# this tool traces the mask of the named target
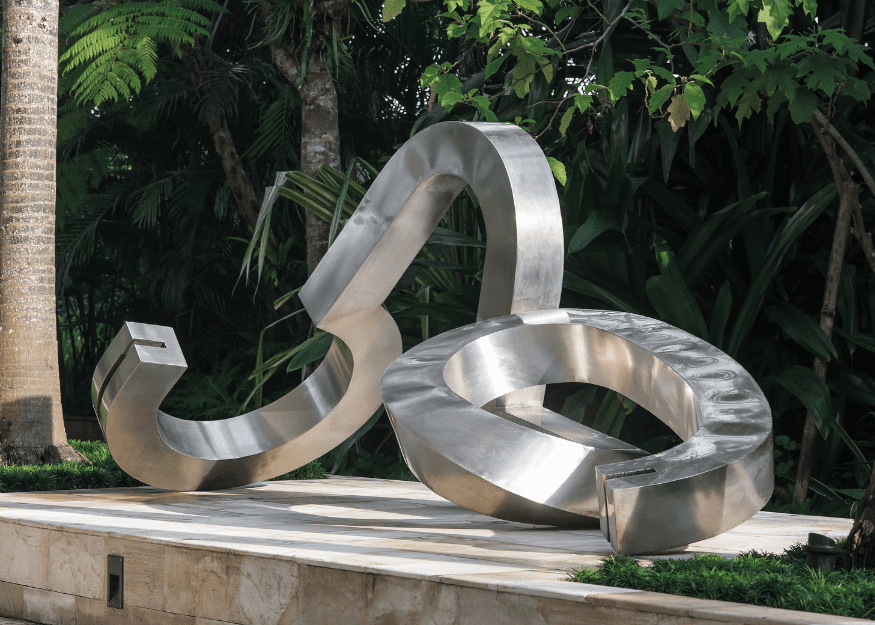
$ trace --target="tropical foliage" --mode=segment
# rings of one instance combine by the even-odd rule
[[[780,555],[751,551],[730,559],[712,554],[699,554],[690,559],[654,559],[651,566],[643,566],[632,557],[616,556],[605,558],[596,570],[583,568],[573,571],[568,581],[643,590],[770,607],[867,619],[873,619],[873,598],[875,594],[875,576],[872,571],[829,571],[810,568],[806,563],[807,556],[802,545],[796,544]]]
[[[839,194],[826,157],[808,121],[819,111],[860,160],[844,159],[854,178],[875,170],[874,131],[865,107],[875,86],[871,49],[875,41],[875,14],[864,0],[803,2],[570,2],[448,0],[443,13],[431,3],[351,3],[332,71],[339,94],[343,165],[308,178],[298,171],[299,103],[297,88],[277,75],[266,47],[277,21],[264,20],[260,5],[230,2],[226,14],[209,4],[172,4],[182,12],[158,34],[138,26],[162,4],[133,3],[119,28],[93,5],[72,6],[61,21],[68,72],[60,90],[58,223],[59,298],[65,402],[69,412],[87,412],[87,384],[94,362],[125,319],[172,325],[180,338],[191,368],[164,405],[172,415],[219,419],[270,401],[297,384],[330,342],[297,313],[292,292],[306,281],[303,235],[304,210],[322,217],[336,236],[384,162],[410,134],[445,119],[498,120],[520,124],[538,139],[557,175],[568,249],[562,306],[631,311],[663,319],[719,346],[746,366],[765,391],[775,415],[778,488],[773,507],[787,506],[799,459],[803,423],[809,411],[820,426],[807,510],[847,515],[869,480],[875,403],[875,278],[857,236],[843,258],[834,334],[828,338],[818,325]],[[464,191],[385,304],[401,326],[405,347],[475,319],[486,234],[475,196]],[[674,443],[674,434],[627,399],[603,388],[562,386],[548,389],[548,406],[655,452]],[[380,413],[322,463],[329,471],[408,478],[387,419]],[[215,153],[212,119],[223,115],[247,176],[256,190],[279,184],[280,200],[265,206],[257,227],[238,211]],[[130,58],[126,70],[106,70],[98,38],[112,36]],[[860,194],[863,221],[875,224],[875,199],[863,187]],[[810,372],[814,356],[829,361],[825,382]],[[207,61],[194,67],[186,59],[195,53]]]

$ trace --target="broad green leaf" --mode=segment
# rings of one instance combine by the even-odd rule
[[[477,15],[480,21],[479,37],[484,37],[494,30],[501,16],[507,9],[511,0],[479,0]]]
[[[592,402],[599,388],[597,385],[588,384],[584,384],[583,388],[574,394],[565,401],[560,412],[561,415],[578,423],[582,423],[585,415],[585,410]]]
[[[856,370],[851,370],[837,363],[832,363],[828,371],[827,382],[830,388],[839,395],[843,395],[849,400],[862,405],[871,407],[875,406],[875,378]]]
[[[863,454],[854,440],[849,436],[844,428],[838,420],[834,420],[832,424],[831,430],[835,432],[846,444],[858,461],[866,464],[870,464]]]
[[[654,72],[673,86],[677,86],[677,82],[675,77],[668,68],[662,66],[654,65],[653,64],[652,68]]]
[[[650,178],[644,182],[642,186],[656,201],[659,205],[672,219],[686,230],[690,232],[694,231],[700,224],[701,220],[695,212],[691,209],[686,200],[678,195],[671,192],[662,185],[655,182]],[[656,124],[658,132],[662,121]],[[671,134],[670,128],[668,129],[669,136]],[[660,136],[661,142],[664,138]]]
[[[455,91],[449,91],[439,96],[440,104],[448,111],[452,110],[455,104],[462,102],[466,99],[465,95]]]
[[[615,72],[608,85],[608,90],[611,96],[612,102],[615,102],[625,95],[627,91],[631,88],[634,80],[634,73],[625,71]]]
[[[574,94],[574,101],[576,106],[580,112],[584,112],[591,106],[593,99],[591,95],[578,94]]]
[[[512,72],[513,88],[517,96],[522,99],[527,95],[536,71],[536,67],[534,59],[526,53],[516,54],[520,59]]]
[[[676,154],[679,143],[682,134],[676,130],[666,119],[662,119],[655,124],[660,142],[662,161],[662,165],[664,181],[667,185],[672,163]]]
[[[815,111],[820,103],[819,98],[809,89],[800,87],[799,92],[795,100],[788,105],[792,120],[796,124],[809,123],[813,117]]]
[[[732,296],[729,281],[725,281],[718,293],[714,308],[712,312],[708,338],[709,342],[719,349],[722,349],[724,332],[731,311],[732,303]]]
[[[617,219],[611,215],[607,214],[607,209],[592,212],[585,223],[579,227],[573,236],[569,244],[568,253],[575,253],[583,249],[593,240],[599,235],[611,228],[618,226]]]
[[[385,0],[383,8],[383,22],[385,23],[390,21],[400,14],[406,5],[406,0]]]
[[[848,341],[853,343],[871,352],[875,353],[875,334],[848,331],[842,328],[834,327],[833,332],[837,333]]]
[[[758,21],[765,24],[773,40],[777,39],[781,32],[789,24],[789,16],[792,11],[789,0],[763,0],[763,7],[760,11],[758,17]]]
[[[690,82],[685,85],[684,94],[684,99],[693,118],[697,120],[704,109],[706,103],[706,99],[703,91],[700,86],[692,82]]]
[[[473,103],[488,122],[497,122],[499,121],[497,117],[490,107],[491,103],[489,99],[484,96],[477,95],[471,98],[472,103]]]
[[[865,489],[834,489],[837,493],[848,496],[854,499],[861,500],[865,495]]]
[[[794,365],[775,376],[774,379],[788,391],[800,400],[812,416],[821,434],[825,439],[834,420],[834,415],[829,388],[826,383],[817,376],[812,370],[800,365]]]
[[[515,4],[525,9],[534,13],[539,16],[543,13],[543,4],[538,0],[514,0]]]
[[[646,292],[649,300],[656,310],[661,320],[702,338],[707,336],[704,320],[700,310],[691,307],[683,288],[665,275],[649,277],[646,284]]]
[[[549,60],[542,58],[539,62],[541,66],[541,70],[543,73],[548,83],[552,82],[554,70],[554,68],[552,64]]]
[[[730,240],[734,236],[749,222],[744,218],[755,203],[766,196],[767,192],[763,191],[755,195],[738,202],[729,205],[711,215],[689,235],[677,254],[678,261],[686,271],[691,267],[697,267],[694,275],[687,275],[687,279],[690,284],[694,285],[700,273]]]
[[[572,119],[575,109],[574,107],[569,107],[563,115],[560,124],[559,128],[560,134],[564,137],[566,133]]]
[[[658,109],[662,107],[672,94],[675,85],[668,84],[663,86],[650,96],[648,103],[648,109],[650,113],[654,113]]]
[[[762,107],[762,99],[756,92],[751,90],[744,93],[738,101],[737,106],[736,118],[738,121],[740,128],[744,119],[751,117],[753,111],[760,112]]]
[[[830,340],[812,317],[797,308],[790,303],[778,300],[773,306],[766,308],[766,312],[770,319],[798,344],[809,352],[825,361],[838,357],[835,348]]]
[[[740,1],[738,0],[730,0],[728,10],[728,12],[719,10],[709,11],[709,22],[707,27],[707,31],[719,37],[725,37],[729,39],[742,39],[746,37],[748,32],[746,21],[741,15],[747,15],[747,0]]]
[[[560,161],[552,157],[546,157],[554,177],[564,186],[567,180],[567,175],[565,165]]]
[[[667,18],[671,14],[683,10],[684,0],[658,0],[657,8],[658,14],[658,19],[662,20]]]
[[[576,17],[580,10],[580,7],[572,5],[567,5],[562,7],[556,12],[555,23],[558,25],[566,19]]]
[[[586,279],[572,273],[566,270],[563,276],[563,287],[571,291],[597,299],[607,304],[610,309],[638,314],[642,314],[642,311],[627,294],[617,292],[596,284]]]
[[[668,278],[678,287],[683,298],[685,308],[690,311],[695,319],[695,334],[703,338],[707,337],[706,325],[698,303],[694,294],[689,287],[684,275],[672,249],[662,237],[654,235],[654,250],[660,274]]]
[[[287,373],[298,370],[325,356],[328,352],[334,339],[332,335],[326,333],[315,336],[304,343],[289,363],[287,367]]]
[[[496,58],[489,62],[485,69],[485,79],[489,78],[496,73],[501,66],[508,57],[509,56],[505,55]]]
[[[767,289],[775,277],[790,246],[814,221],[835,197],[837,192],[835,184],[831,183],[817,192],[795,213],[787,218],[768,249],[766,257],[754,279],[746,298],[740,309],[734,325],[726,353],[735,358],[760,308]]]

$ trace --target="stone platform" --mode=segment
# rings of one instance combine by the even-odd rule
[[[0,494],[0,616],[54,625],[137,623],[181,625],[366,625],[514,625],[744,623],[771,624],[868,622],[850,619],[574,583],[562,581],[573,568],[594,566],[613,551],[598,530],[562,530],[495,520],[454,506],[418,483],[334,477],[328,480],[272,482],[216,492],[176,493],[151,488]],[[849,531],[851,520],[759,512],[752,520],[718,537],[653,557],[684,558],[700,552],[731,556],[751,549],[780,552],[812,531],[843,538]],[[112,580],[121,595],[122,608],[108,607],[108,555],[123,556],[123,572]]]

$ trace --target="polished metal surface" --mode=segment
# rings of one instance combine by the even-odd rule
[[[537,144],[526,132],[512,125],[447,122],[418,133],[389,161],[299,294],[315,325],[337,337],[320,367],[301,385],[276,402],[244,415],[213,422],[182,420],[160,412],[159,405],[187,367],[171,328],[127,322],[96,367],[92,383],[92,400],[112,455],[124,471],[150,485],[175,490],[211,489],[238,486],[282,474],[323,455],[352,435],[380,405],[379,381],[386,368],[402,352],[398,327],[381,305],[459,192],[469,184],[480,201],[487,230],[487,252],[477,319],[485,319],[514,312],[554,308],[558,305],[563,271],[563,235],[558,199],[549,165]],[[497,405],[508,410],[537,410],[541,394],[537,390],[514,394]]]
[[[598,520],[606,537],[620,554],[645,553],[672,548],[714,536],[747,520],[765,504],[773,489],[772,422],[769,406],[757,384],[741,366],[717,348],[673,326],[645,317],[619,312],[559,309],[522,313],[484,321],[436,336],[407,352],[390,366],[382,378],[381,393],[410,469],[429,488],[457,504],[488,515],[521,522],[562,525],[584,525]],[[537,407],[514,411],[518,418],[509,419],[480,408],[496,397],[527,387],[560,382],[587,382],[617,390],[654,414],[685,441],[677,447],[646,457],[637,449]]]

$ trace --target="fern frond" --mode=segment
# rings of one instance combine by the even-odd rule
[[[73,43],[60,55],[59,62],[63,74],[80,70],[70,89],[78,104],[91,100],[98,105],[106,101],[138,94],[144,84],[150,82],[157,74],[157,43],[168,42],[177,52],[182,44],[193,45],[195,35],[208,36],[209,19],[197,11],[216,13],[228,12],[223,7],[210,0],[164,0],[160,2],[138,2],[116,5],[92,15],[84,9],[76,10],[67,21]]]

